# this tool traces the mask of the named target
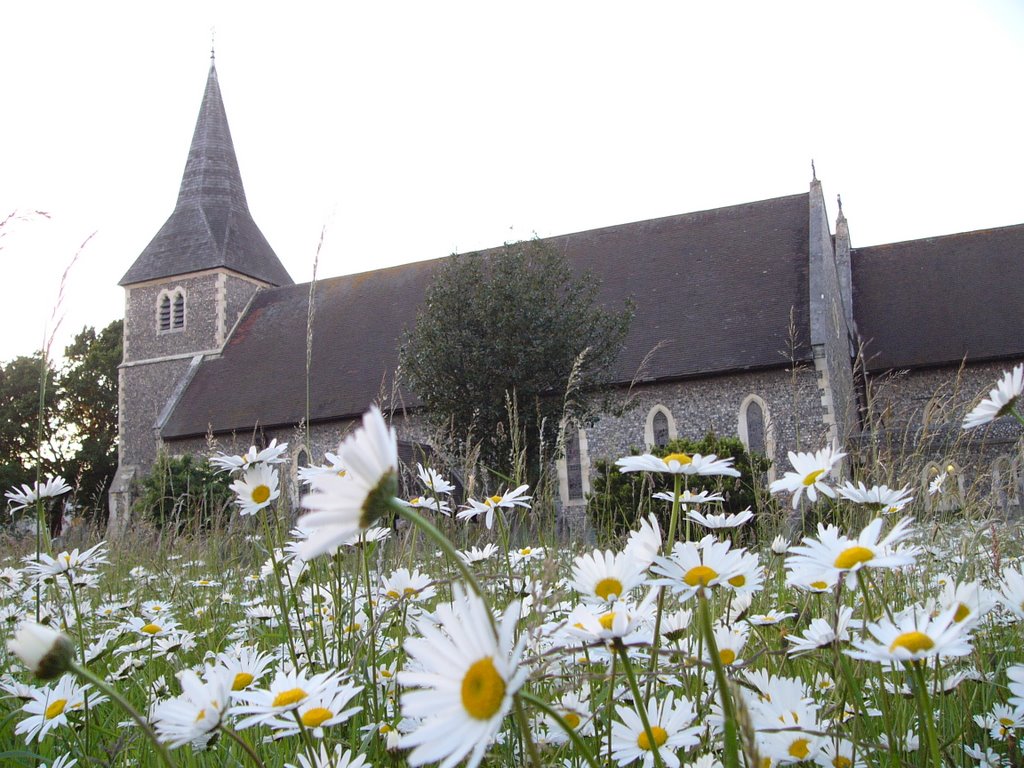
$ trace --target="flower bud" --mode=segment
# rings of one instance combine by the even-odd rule
[[[8,641],[7,647],[10,652],[16,655],[35,676],[43,680],[55,679],[71,668],[74,658],[74,647],[71,641],[63,634],[42,625],[32,623],[22,625],[16,632],[14,638]]]

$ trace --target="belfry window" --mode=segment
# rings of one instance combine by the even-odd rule
[[[162,291],[158,300],[157,327],[159,332],[167,332],[185,329],[185,291],[181,288],[177,288],[172,291]]]

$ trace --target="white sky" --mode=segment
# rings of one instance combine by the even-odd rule
[[[327,229],[318,275],[325,277],[461,252],[537,235],[546,236],[807,191],[813,157],[834,219],[836,193],[841,193],[855,247],[1022,222],[1024,164],[1024,4],[1013,0],[966,2],[541,2],[277,3],[194,1],[155,4],[134,1],[5,3],[0,19],[3,120],[0,124],[0,220],[10,212],[47,211],[51,218],[21,217],[1,229],[0,253],[5,299],[0,306],[0,361],[31,352],[46,337],[62,274],[84,239],[95,232],[68,276],[55,352],[86,324],[100,327],[123,314],[121,277],[172,211],[208,72],[211,28],[216,30],[217,69],[252,214],[295,281],[308,281],[322,227]]]

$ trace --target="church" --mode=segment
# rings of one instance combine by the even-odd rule
[[[947,504],[980,488],[1007,512],[1020,506],[1020,430],[1003,418],[975,436],[959,429],[964,414],[1004,371],[1024,358],[1024,224],[854,249],[840,202],[833,229],[820,180],[813,177],[807,191],[781,197],[547,238],[579,272],[590,271],[602,280],[602,301],[615,308],[630,297],[636,312],[611,383],[628,408],[571,431],[558,470],[562,510],[585,506],[593,463],[682,437],[733,435],[773,460],[772,474],[786,470],[788,450],[814,450],[834,440],[861,464],[881,469],[892,485],[909,485],[920,498],[939,471],[949,472]],[[396,378],[400,339],[412,324],[440,258],[296,286],[249,212],[215,69],[211,66],[175,209],[119,282],[125,292],[124,353],[119,372],[119,466],[110,494],[110,533],[115,536],[128,522],[134,493],[159,453],[207,453],[212,439],[225,452],[276,439],[292,442],[292,481],[297,467],[318,462],[373,401],[390,411],[403,443],[430,444],[415,398]],[[307,378],[307,337],[312,349]]]

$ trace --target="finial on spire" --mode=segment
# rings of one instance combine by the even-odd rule
[[[837,202],[840,215],[841,213],[842,215],[842,204],[841,195],[837,193]]]
[[[211,46],[210,55],[211,63],[215,63],[215,28],[211,26]]]
[[[816,173],[815,164],[813,159],[811,159],[812,175],[812,181],[817,181]]]

